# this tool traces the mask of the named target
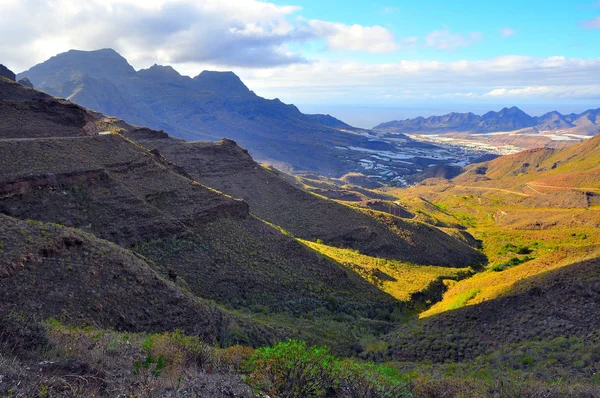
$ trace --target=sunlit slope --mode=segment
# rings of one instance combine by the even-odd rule
[[[410,263],[373,257],[361,254],[355,250],[339,248],[304,240],[299,240],[304,244],[323,255],[336,261],[357,273],[364,279],[387,293],[400,300],[407,301],[418,298],[416,294],[433,287],[436,283],[446,279],[459,279],[467,277],[473,272],[467,268],[458,268],[418,265]]]
[[[386,339],[390,344],[389,357],[399,360],[428,360],[439,361],[452,360],[459,361],[471,359],[485,353],[513,343],[553,339],[560,336],[587,336],[600,329],[600,315],[597,310],[597,304],[600,299],[600,253],[597,248],[579,252],[569,251],[561,258],[548,258],[548,263],[539,262],[538,266],[545,264],[547,270],[540,272],[532,268],[524,268],[496,278],[482,276],[474,280],[472,285],[463,285],[464,289],[455,290],[454,300],[445,302],[455,304],[457,308],[423,318],[402,326]],[[467,306],[480,295],[489,299]]]
[[[467,280],[460,281],[452,285],[444,295],[442,300],[434,305],[428,310],[420,314],[421,318],[462,307],[466,305],[473,305],[492,300],[511,294],[526,292],[529,286],[527,282],[528,278],[542,275],[550,271],[571,265],[577,262],[600,256],[600,246],[572,248],[560,249],[536,259],[512,267],[491,269],[473,276]]]
[[[483,187],[511,188],[532,196],[539,196],[559,190],[575,189],[596,192],[600,191],[600,136],[596,136],[579,144],[561,149],[534,149],[507,156],[503,156],[489,162],[470,166],[465,173],[454,179],[455,184],[485,186]]]

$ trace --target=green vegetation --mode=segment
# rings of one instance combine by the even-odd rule
[[[293,397],[320,397],[329,394],[334,394],[351,397],[367,396],[374,397],[410,397],[410,382],[397,371],[384,365],[376,365],[370,362],[360,362],[348,359],[341,360],[329,354],[326,347],[307,346],[305,342],[293,340],[276,344],[272,347],[267,347],[256,350],[248,362],[249,382],[251,386],[272,396]]]
[[[480,291],[480,289],[472,289],[462,293],[456,295],[453,300],[451,304],[446,307],[446,310],[453,310],[464,307],[467,303],[475,297]]]
[[[358,274],[364,279],[396,298],[403,301],[410,301],[413,294],[424,291],[435,282],[444,279],[452,279],[456,280],[464,278],[472,274],[470,268],[458,268],[418,265],[411,263],[368,256],[360,253],[356,250],[339,248],[325,245],[318,242],[299,240],[304,244],[316,251],[338,262]]]
[[[0,372],[3,376],[0,392],[16,395],[36,390],[38,396],[76,396],[109,395],[125,391],[131,396],[204,394],[219,396],[225,390],[237,396],[326,397],[410,397],[419,398],[443,396],[464,397],[500,396],[504,397],[535,396],[555,396],[568,397],[595,396],[599,393],[600,331],[586,338],[560,338],[510,345],[469,362],[438,364],[392,362],[380,364],[332,355],[326,347],[309,345],[303,341],[291,340],[256,349],[239,346],[224,348],[212,347],[196,336],[190,336],[178,330],[158,334],[117,332],[90,327],[80,328],[65,326],[54,319],[42,324],[34,323],[15,313],[0,326],[0,345],[10,342],[12,355],[18,352],[24,359],[33,356],[44,361],[33,368],[18,360],[0,360]]]

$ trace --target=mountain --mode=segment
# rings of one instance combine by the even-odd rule
[[[193,78],[182,76],[171,67],[156,65],[136,72],[121,55],[110,49],[94,51],[70,51],[58,55],[18,75],[19,79],[27,77],[36,88],[53,95],[65,98],[88,108],[132,123],[166,131],[175,136],[191,140],[218,140],[225,137],[233,139],[251,152],[257,160],[271,162],[287,170],[311,170],[340,176],[353,169],[354,165],[346,161],[342,146],[370,147],[375,144],[367,137],[351,133],[352,127],[328,115],[305,115],[292,105],[285,104],[278,99],[268,100],[260,97],[246,87],[242,81],[232,72],[205,71]]]
[[[155,301],[147,292],[146,279],[156,274],[156,285],[167,280],[165,303],[181,290],[200,303],[202,311],[213,309],[215,320],[208,337],[222,344],[264,344],[275,336],[307,335],[348,352],[352,336],[344,336],[337,323],[327,326],[324,336],[320,319],[344,313],[350,315],[342,324],[359,317],[371,334],[391,329],[392,319],[413,310],[415,303],[410,300],[400,301],[380,289],[376,283],[346,265],[308,246],[305,241],[319,240],[333,248],[351,248],[375,255],[383,255],[423,267],[448,266],[448,275],[464,275],[453,271],[485,263],[485,257],[459,240],[429,225],[364,213],[303,191],[254,161],[247,152],[230,139],[214,143],[186,143],[168,136],[165,132],[130,125],[5,79],[0,82],[0,107],[3,119],[28,121],[17,130],[11,123],[0,125],[0,212],[16,225],[2,242],[18,241],[22,221],[30,220],[42,230],[27,232],[33,246],[15,252],[16,259],[30,252],[45,265],[51,261],[62,265],[55,273],[35,272],[36,262],[27,262],[24,269],[4,255],[0,263],[11,270],[3,284],[31,280],[31,289],[10,297],[6,307],[39,308],[39,301],[23,303],[20,297],[39,296],[40,300],[53,298],[51,291],[37,289],[39,283],[55,287],[68,271],[92,250],[99,254],[96,264],[128,262],[131,256],[144,259],[134,265],[136,277],[127,280],[132,294],[138,292],[144,300]],[[68,307],[70,301],[57,296],[54,306],[35,313],[42,318],[65,312],[67,321],[77,324],[91,322],[107,327],[114,320],[113,314],[103,323],[90,308],[95,302],[83,300],[80,306]],[[74,268],[73,285],[64,285],[67,292],[82,284],[102,295],[102,286],[117,290],[110,300],[130,302],[121,285],[111,285],[109,276],[122,271],[103,270],[102,278],[87,283],[86,269]],[[153,318],[168,312],[167,308],[133,321],[114,325],[127,330],[163,331],[166,324]],[[71,234],[88,237],[75,254],[71,243],[47,242],[43,231],[52,229],[51,235]],[[254,311],[274,315],[261,320],[264,330],[255,322],[229,313]],[[440,273],[432,273],[413,293],[423,296]],[[310,321],[298,331],[296,320],[310,313]],[[194,324],[182,322],[172,325],[196,331]],[[243,330],[231,337],[230,329],[243,324]],[[54,223],[68,228],[55,230]],[[197,310],[192,307],[185,317]],[[87,290],[77,290],[75,297]]]
[[[466,396],[599,397],[600,318],[596,307],[600,298],[600,212],[598,207],[600,135],[565,149],[531,150],[469,166],[457,177],[437,171],[422,183],[403,189],[388,187],[376,191],[350,185],[361,178],[328,179],[314,174],[300,179],[256,162],[247,151],[229,139],[212,142],[186,142],[161,131],[133,125],[53,97],[7,79],[0,79],[0,119],[10,121],[0,125],[0,372],[0,395],[47,396],[245,396]],[[360,208],[304,190],[310,178],[313,189],[384,200]],[[173,83],[176,72],[169,68],[156,66],[144,72]],[[245,95],[231,76],[223,75],[233,98]],[[523,115],[509,109],[503,114],[509,126]],[[297,377],[304,377],[314,390],[298,390]],[[287,106],[276,117],[287,119]]]
[[[481,116],[470,113],[452,113],[441,116],[432,116],[428,118],[419,117],[414,119],[398,120],[382,123],[372,128],[376,130],[397,133],[409,133],[432,134],[455,132],[481,133],[523,131],[534,133],[548,132],[565,133],[584,135],[593,135],[600,132],[600,110],[589,110],[580,114],[563,115],[556,111],[550,112],[538,117],[532,117],[515,106],[510,108],[504,108],[498,112],[490,111]]]
[[[225,193],[248,202],[254,215],[284,229],[297,238],[314,241],[318,239],[327,245],[350,248],[372,256],[408,261],[416,264],[458,267],[466,265],[476,265],[486,260],[475,250],[435,228],[419,223],[394,217],[389,220],[393,227],[353,208],[316,196],[289,183],[277,170],[264,168],[256,163],[247,152],[228,139],[215,143],[204,143],[140,142],[146,146],[157,150],[168,160],[179,166],[199,182]]]

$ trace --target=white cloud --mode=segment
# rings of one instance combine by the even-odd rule
[[[366,103],[372,101],[386,102],[385,98],[412,100],[430,98],[456,98],[489,100],[508,96],[528,98],[547,99],[559,98],[563,99],[600,98],[599,86],[593,84],[600,72],[600,59],[575,59],[563,57],[542,58],[521,56],[505,56],[485,60],[448,62],[430,61],[404,61],[386,64],[366,64],[354,62],[342,62],[320,61],[303,65],[292,65],[270,69],[249,70],[242,73],[243,80],[260,95],[271,97],[279,97],[290,102],[297,101],[317,101],[324,97],[331,102],[351,102],[359,98]]]
[[[318,20],[311,20],[307,22],[311,27],[316,35],[326,39],[330,49],[343,50],[364,51],[374,53],[386,53],[393,52],[399,49],[399,45],[395,41],[391,32],[385,28],[377,25],[371,26],[353,25],[349,25]]]
[[[517,33],[516,30],[507,27],[500,30],[500,34],[505,37],[508,37],[513,35]]]
[[[521,88],[498,88],[490,91],[483,96],[487,97],[525,99],[538,99],[542,98],[547,99],[596,99],[600,98],[600,85],[578,85],[574,86],[564,85],[559,86],[529,86]]]
[[[482,41],[482,34],[479,32],[471,32],[467,35],[452,32],[447,28],[440,30],[436,30],[428,34],[425,38],[426,46],[443,50],[453,50],[460,47],[464,47],[473,45]]]
[[[74,48],[88,50],[109,47],[116,49],[134,63],[146,64],[156,62],[163,63],[208,62],[224,65],[253,67],[306,62],[301,56],[288,52],[287,45],[293,42],[307,40],[311,35],[293,24],[294,16],[301,8],[292,6],[280,6],[255,0],[231,0],[226,2],[215,0],[149,0],[145,1],[123,0],[47,0],[4,0],[0,21],[3,33],[0,39],[0,54],[5,62],[24,67],[44,60],[57,53]]]
[[[71,49],[91,50],[101,48],[114,48],[136,66],[147,66],[153,63],[199,63],[219,65],[227,67],[265,67],[308,62],[302,54],[289,50],[296,44],[325,39],[330,49],[337,49],[378,53],[392,52],[400,48],[390,31],[380,26],[349,25],[317,20],[307,21],[299,16],[300,6],[281,6],[258,0],[120,0],[2,0],[0,48],[0,57],[14,69],[21,70],[56,54]]]

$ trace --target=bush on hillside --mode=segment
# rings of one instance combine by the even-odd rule
[[[394,369],[386,366],[365,362],[361,362],[350,359],[341,360],[331,355],[326,347],[307,346],[305,342],[293,340],[276,344],[272,347],[257,349],[248,362],[247,370],[249,374],[248,382],[251,386],[272,396],[293,397],[318,397],[323,396],[384,398],[411,396],[409,382]]]

